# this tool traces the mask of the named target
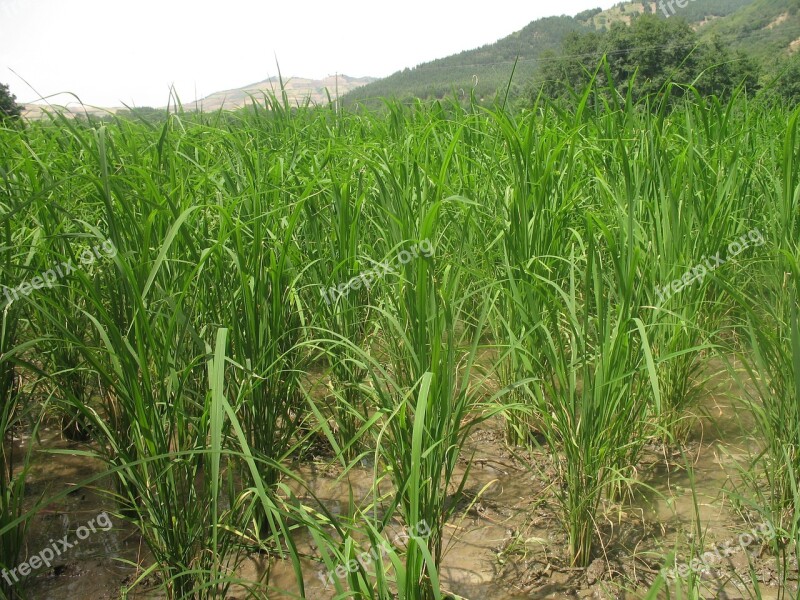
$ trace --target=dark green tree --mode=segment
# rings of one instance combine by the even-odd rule
[[[568,95],[571,90],[583,90],[588,83],[602,55],[600,47],[601,34],[594,32],[582,34],[578,32],[571,32],[565,37],[560,55],[551,51],[544,54],[541,59],[541,66],[538,79],[544,93],[551,97],[560,97]],[[534,92],[538,93],[538,84]]]
[[[800,54],[796,54],[787,61],[781,63],[780,69],[774,85],[774,91],[781,97],[793,105],[800,104]]]
[[[16,103],[16,96],[10,92],[8,85],[0,84],[0,122],[1,122],[11,119],[19,119],[21,116],[23,107]]]
[[[585,10],[577,14],[574,18],[578,21],[585,22],[603,11],[603,9],[599,7],[591,9]]]
[[[614,82],[620,92],[626,93],[634,75],[636,76],[634,94],[636,98],[658,92],[668,81],[689,82],[697,71],[698,58],[695,51],[698,42],[695,33],[685,21],[678,19],[663,20],[649,15],[634,19],[630,26],[618,22],[613,24],[607,33],[601,40],[600,48],[602,53],[607,55],[610,69]]]
[[[724,44],[719,37],[715,37],[710,43],[702,48],[699,54],[698,67],[700,71],[696,86],[701,93],[706,95],[713,94],[724,96],[729,94],[740,85],[744,84],[747,91],[754,92],[759,86],[759,78],[758,69],[754,60],[741,52],[732,53],[729,47]]]
[[[642,15],[632,19],[630,26],[617,21],[605,32],[573,33],[565,37],[560,54],[544,58],[531,92],[535,96],[541,89],[547,96],[570,98],[574,90],[583,90],[605,55],[609,70],[602,69],[598,72],[597,83],[601,88],[608,84],[609,74],[617,92],[624,95],[630,91],[634,100],[658,94],[669,82],[686,85],[693,85],[703,94],[725,96],[744,83],[748,92],[755,92],[758,79],[754,63],[744,55],[734,55],[719,38],[707,44],[700,41],[688,23],[681,19],[661,19],[653,15]],[[672,92],[675,97],[680,96],[680,88]]]

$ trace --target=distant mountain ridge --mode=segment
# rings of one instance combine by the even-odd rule
[[[290,104],[295,105],[301,105],[307,102],[318,105],[326,105],[330,99],[335,101],[338,90],[339,96],[375,81],[374,77],[352,77],[345,75],[332,75],[320,80],[316,80],[298,77],[284,78],[282,84],[278,76],[239,88],[217,92],[196,101],[192,105],[196,104],[205,111],[211,111],[223,108],[230,110],[241,108],[255,99],[259,100],[265,94],[269,95],[275,94],[280,100],[284,92]]]
[[[415,98],[427,100],[455,95],[463,97],[473,93],[479,101],[492,99],[496,94],[503,94],[510,82],[515,59],[519,56],[511,85],[512,94],[521,91],[533,78],[542,59],[547,59],[549,52],[558,52],[564,39],[569,33],[603,30],[618,22],[628,23],[634,15],[649,13],[665,18],[683,18],[696,30],[701,40],[709,41],[716,35],[736,49],[756,58],[765,69],[774,66],[775,58],[800,49],[800,0],[690,0],[682,2],[685,6],[681,8],[675,0],[662,0],[645,2],[641,1],[622,2],[607,10],[591,9],[574,16],[561,16],[539,19],[494,43],[408,68],[348,93],[342,98],[345,105],[374,104],[377,98],[389,97],[404,100]]]
[[[375,81],[373,77],[352,77],[345,75],[333,75],[319,80],[297,77],[283,78],[283,89],[290,105],[302,105],[307,102],[325,106],[328,102],[328,93],[332,101],[336,99],[337,89],[340,96],[357,88]],[[234,110],[251,103],[253,98],[260,101],[264,94],[273,94],[282,99],[281,82],[277,76],[265,80],[238,88],[216,92],[195,101],[184,103],[184,109],[192,110],[196,107],[206,111],[213,111],[221,109]],[[95,117],[107,116],[127,109],[120,107],[107,108],[72,104],[69,107],[27,104],[23,113],[26,118],[33,119],[43,118],[44,112],[55,108],[73,116],[88,114]]]

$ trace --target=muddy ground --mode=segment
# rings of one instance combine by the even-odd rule
[[[727,599],[750,598],[749,581],[748,555],[761,582],[762,598],[778,598],[776,563],[757,539],[742,549],[739,537],[759,524],[758,517],[738,508],[731,492],[737,480],[735,464],[755,448],[750,423],[739,421],[741,414],[724,385],[716,385],[703,401],[704,415],[697,417],[689,443],[681,450],[649,445],[638,468],[638,479],[647,486],[639,487],[630,501],[622,505],[606,506],[600,527],[608,544],[588,569],[571,568],[565,558],[566,538],[560,527],[558,508],[553,496],[554,474],[547,454],[541,450],[514,456],[504,444],[503,422],[496,418],[474,431],[463,454],[465,459],[475,453],[464,517],[449,524],[446,556],[441,573],[444,590],[470,600],[509,600],[523,598],[641,598],[670,552],[677,548],[683,564],[696,508],[684,460],[692,462],[706,552],[725,546],[728,550],[709,560],[703,597]],[[25,586],[30,599],[113,599],[141,573],[134,565],[148,563],[149,557],[135,530],[117,520],[110,531],[97,531],[57,558],[51,568],[40,568]],[[68,534],[105,510],[114,512],[113,502],[100,492],[87,489],[73,489],[63,500],[49,506],[32,521],[24,555],[31,555]],[[101,465],[82,457],[37,452],[28,490],[31,501],[64,490],[102,470]],[[309,457],[296,467],[328,509],[339,513],[348,506],[348,484],[338,480],[340,472],[325,456]],[[318,576],[325,568],[311,558],[304,560],[306,598],[329,599],[334,594]],[[272,565],[271,585],[288,593],[270,592],[269,598],[293,598],[294,579],[289,565]],[[352,470],[348,477],[356,498],[370,499],[371,468]],[[62,439],[56,428],[42,430],[42,449],[81,449],[80,445]],[[243,565],[241,576],[255,579],[264,572],[263,558],[257,556]],[[160,598],[144,583],[128,598]],[[309,539],[297,539],[300,549],[312,557],[317,553]],[[23,438],[16,441],[24,448],[31,440]],[[797,582],[797,565],[795,560],[792,577]],[[230,598],[245,598],[233,591]]]

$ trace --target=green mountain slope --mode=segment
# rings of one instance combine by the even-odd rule
[[[468,95],[473,91],[478,99],[494,96],[495,92],[506,87],[510,78],[516,57],[520,56],[515,77],[515,83],[528,81],[536,68],[536,59],[546,52],[558,50],[565,35],[572,31],[585,29],[587,25],[567,16],[545,18],[532,22],[524,28],[494,43],[400,71],[347,94],[343,100],[348,103],[363,102],[388,97],[404,100],[410,98],[433,99],[451,95],[454,90],[459,95]]]
[[[776,60],[800,49],[800,0],[756,0],[726,18],[713,21],[700,31],[704,37],[718,36],[730,43],[733,49],[745,52],[767,68],[771,67]]]
[[[687,0],[687,4],[683,7],[677,6],[677,0],[658,0],[647,2],[623,2],[589,19],[590,23],[599,29],[606,27],[616,21],[628,21],[633,14],[651,13],[665,18],[674,17],[681,18],[699,27],[703,23],[733,14],[740,9],[753,3],[753,0]]]
[[[343,98],[346,104],[364,103],[374,105],[387,97],[403,100],[418,98],[425,100],[450,96],[454,92],[463,98],[473,91],[478,100],[491,100],[498,92],[502,94],[509,82],[515,58],[519,56],[511,92],[520,92],[532,78],[543,60],[551,60],[551,53],[560,51],[562,42],[569,33],[607,29],[614,22],[629,22],[636,14],[651,13],[666,18],[682,18],[688,21],[704,39],[718,35],[726,41],[736,41],[736,48],[762,58],[773,55],[777,48],[786,49],[791,41],[794,15],[800,0],[689,0],[683,8],[674,4],[671,10],[657,2],[623,2],[605,11],[598,9],[586,11],[573,17],[563,16],[540,19],[497,42],[400,71],[349,93]],[[785,12],[791,12],[789,20],[767,30],[762,29]],[[755,33],[749,37],[743,34],[747,26]],[[789,5],[796,6],[792,13]],[[753,23],[759,23],[759,30]]]

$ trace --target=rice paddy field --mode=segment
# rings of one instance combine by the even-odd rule
[[[800,146],[797,111],[739,97],[723,102],[689,93],[638,103],[592,87],[569,109],[542,99],[523,113],[444,102],[406,106],[389,102],[379,114],[292,106],[275,97],[235,113],[174,112],[163,122],[52,118],[0,128],[0,429],[0,594],[5,598],[327,599],[706,598],[797,598],[800,497]]]

